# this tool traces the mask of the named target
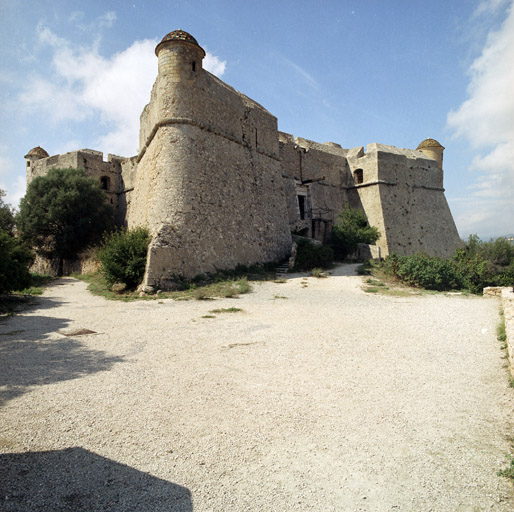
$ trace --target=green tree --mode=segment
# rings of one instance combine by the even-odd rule
[[[332,228],[331,237],[331,246],[333,247],[336,258],[343,259],[357,250],[359,243],[372,244],[379,239],[380,233],[376,227],[370,226],[363,211],[359,209],[355,209],[348,207],[340,212]]]
[[[30,250],[13,235],[15,223],[13,210],[10,206],[4,203],[5,191],[0,190],[0,294],[4,294],[13,291],[21,290],[25,288],[30,284],[31,278],[28,268],[32,262],[33,256]]]
[[[12,234],[14,230],[15,222],[13,210],[10,205],[6,204],[3,199],[5,196],[5,191],[0,189],[0,229],[8,233]]]
[[[10,234],[0,228],[0,294],[8,293],[12,291],[21,290],[30,285],[31,280],[31,276],[28,269],[32,262],[33,256],[29,249],[21,242]]]
[[[99,259],[101,263],[101,270],[107,282],[111,285],[117,282],[125,283],[128,289],[135,289],[143,279],[146,263],[147,251],[150,240],[149,233],[147,229],[141,227],[133,230],[121,230],[113,232],[105,236],[99,254]]]
[[[59,258],[61,273],[63,259],[73,258],[86,247],[99,241],[103,232],[112,228],[114,217],[113,209],[106,201],[106,196],[95,179],[86,176],[83,169],[51,169],[45,176],[37,177],[29,184],[25,197],[21,200],[19,213],[16,219],[18,229],[23,240],[30,244],[38,254],[50,258]]]

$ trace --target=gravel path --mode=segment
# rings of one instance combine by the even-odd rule
[[[255,284],[253,292],[240,298],[211,301],[170,301],[110,302],[88,294],[84,282],[64,278],[46,291],[35,307],[0,324],[0,510],[11,511],[294,511],[514,511],[513,484],[495,474],[507,465],[505,456],[511,449],[514,398],[495,333],[500,300],[439,295],[391,297],[363,293],[361,277],[351,276],[355,266],[342,266],[328,279],[292,277],[284,284]],[[213,308],[242,307],[242,312],[213,314],[216,318],[201,318]],[[72,335],[78,329],[90,329],[95,334]]]

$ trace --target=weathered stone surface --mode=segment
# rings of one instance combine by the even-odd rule
[[[483,290],[483,296],[486,297],[501,297],[502,295],[502,287],[485,287]]]
[[[507,288],[502,288],[501,296],[502,302],[502,307],[504,316],[507,348],[511,377],[514,377],[514,294],[512,286]]]

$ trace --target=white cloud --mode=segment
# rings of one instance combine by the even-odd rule
[[[469,189],[470,193],[468,211],[462,212],[461,219],[466,226],[475,221],[477,226],[466,232],[486,232],[485,229],[494,229],[491,234],[511,233],[514,229],[514,66],[510,63],[514,62],[514,1],[510,0],[510,5],[506,12],[506,19],[498,31],[490,32],[481,54],[472,64],[469,69],[470,79],[467,98],[458,109],[449,113],[447,120],[448,127],[452,129],[455,137],[461,137],[467,140],[476,153],[473,159],[470,170],[478,174],[476,181]],[[506,3],[501,0],[490,0],[480,4],[479,9],[497,9]],[[492,201],[483,201],[488,197]],[[462,225],[458,227],[463,231]]]
[[[25,90],[20,94],[19,98],[26,111],[43,110],[50,121],[57,124],[67,120],[79,121],[99,119],[95,149],[126,156],[135,155],[138,150],[139,118],[143,108],[150,98],[151,88],[157,74],[157,60],[154,53],[157,40],[149,40],[135,41],[129,48],[108,58],[101,56],[96,45],[86,48],[78,46],[58,36],[47,28],[39,27],[39,38],[41,43],[49,45],[53,49],[52,76],[35,76],[27,82]],[[203,67],[220,77],[225,72],[226,62],[207,52]],[[103,17],[112,24],[115,18],[115,13],[108,13]]]
[[[501,8],[508,3],[509,0],[482,0],[477,7],[474,13],[475,17],[491,12],[493,13],[498,11]]]
[[[206,50],[206,55],[203,61],[203,66],[206,70],[219,77],[220,77],[224,74],[226,66],[226,61],[221,60],[216,56],[210,53]]]

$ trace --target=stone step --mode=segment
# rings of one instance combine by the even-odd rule
[[[281,278],[283,277],[288,273],[289,269],[289,268],[288,264],[280,264],[282,265],[277,266],[275,270],[275,273],[277,278]]]

